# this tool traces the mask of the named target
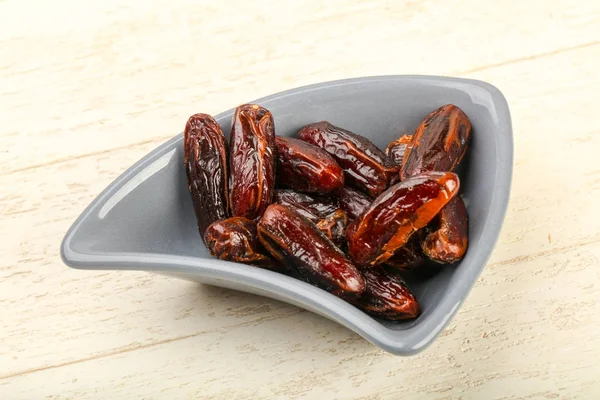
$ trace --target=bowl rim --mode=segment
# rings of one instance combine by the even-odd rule
[[[502,137],[495,160],[497,165],[491,202],[483,227],[481,241],[490,244],[470,250],[476,252],[477,267],[463,274],[465,279],[447,289],[439,307],[432,310],[428,318],[403,330],[391,329],[338,297],[304,282],[287,276],[247,265],[218,260],[168,254],[130,253],[119,253],[83,254],[74,250],[72,244],[82,224],[118,190],[134,176],[157,159],[164,156],[183,140],[183,131],[158,146],[128,168],[105,188],[80,214],[67,231],[60,245],[61,260],[68,266],[75,269],[106,270],[132,270],[200,276],[215,279],[222,279],[248,288],[251,293],[253,288],[259,290],[261,295],[281,300],[312,311],[336,322],[355,332],[373,344],[393,354],[407,356],[423,351],[438,337],[457,312],[471,291],[475,282],[485,267],[497,243],[508,207],[512,182],[514,149],[511,116],[507,101],[498,88],[486,82],[474,79],[428,75],[377,75],[320,82],[297,87],[269,95],[252,101],[261,104],[280,100],[286,97],[338,86],[368,84],[384,81],[413,81],[421,85],[457,87],[466,92],[473,88],[484,89],[491,97],[498,120],[494,123],[495,129],[499,129]],[[232,117],[235,107],[214,116],[217,121]]]

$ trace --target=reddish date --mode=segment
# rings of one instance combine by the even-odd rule
[[[312,222],[335,244],[339,246],[345,242],[345,234],[348,218],[345,212],[338,208],[337,202],[332,198],[316,198],[307,194],[296,192],[292,190],[278,189],[274,192],[273,203],[283,205],[293,209],[298,213]]]
[[[341,189],[344,185],[344,175],[342,170],[335,160],[326,152],[320,148],[298,139],[278,137],[276,137],[277,167],[276,166],[277,176],[276,180],[278,186],[289,188],[303,192],[318,193],[325,194]]]
[[[412,138],[410,135],[403,135],[398,139],[390,143],[386,149],[386,154],[395,164],[401,168],[404,154]],[[390,185],[397,183],[400,179],[399,174],[390,177]]]
[[[468,118],[460,108],[449,104],[435,110],[424,119],[415,132],[403,158],[403,163],[400,175],[402,179],[406,179],[410,176],[426,171],[451,171],[455,169],[464,156],[468,147],[471,131],[471,124]],[[424,253],[431,259],[439,263],[451,263],[457,261],[463,257],[466,251],[468,239],[467,228],[468,223],[466,209],[461,199],[457,196],[454,200],[444,207],[436,218],[427,229],[428,233],[421,244]]]
[[[297,135],[300,139],[324,149],[334,158],[343,170],[347,183],[367,193],[372,197],[376,197],[386,189],[392,176],[398,174],[399,168],[380,150],[370,141],[366,138],[336,126],[326,121],[304,126]]]
[[[345,241],[346,228],[348,223],[348,216],[343,210],[339,209],[333,213],[317,222],[316,227],[322,232],[339,248],[344,247]]]
[[[256,222],[243,217],[232,217],[230,218],[212,223],[207,229],[204,236],[204,241],[212,255],[222,260],[244,263],[264,267],[272,267],[276,262],[268,256],[258,239]]]
[[[421,245],[419,240],[419,236],[416,234],[411,237],[407,243],[396,251],[393,256],[386,261],[385,265],[398,270],[407,271],[420,267],[425,262],[425,256],[421,249]]]
[[[287,189],[276,189],[273,198],[273,203],[283,205],[293,209],[306,218],[315,223],[335,212],[339,207],[336,201],[330,198],[319,198],[306,194]]]
[[[355,305],[372,316],[392,321],[412,319],[417,318],[420,314],[421,310],[420,306],[415,297],[399,274],[383,267],[368,269],[362,272],[366,283],[366,288],[362,296],[354,302]]]
[[[271,202],[275,183],[275,143],[274,124],[272,114],[266,109],[256,104],[247,104],[237,107],[234,114],[231,132],[230,155],[230,178],[229,182],[230,200],[232,215],[244,217],[251,219],[258,219]]]
[[[270,254],[283,264],[291,275],[328,291],[340,297],[349,299],[358,297],[365,290],[365,282],[361,274],[348,258],[311,222],[290,208],[277,204],[272,204],[267,209],[258,223],[258,233],[260,241]]]
[[[390,143],[386,149],[386,154],[396,165],[401,166],[405,152],[408,146],[411,141],[412,137],[411,135],[403,135],[398,139]]]
[[[397,250],[406,244],[415,231],[427,225],[443,207],[459,190],[459,180],[456,174],[449,172],[429,172],[424,174],[412,177],[391,187],[379,196],[360,217],[352,222],[347,228],[347,238],[349,254],[356,263],[363,266],[373,266],[384,262],[391,258]]]
[[[431,231],[426,235],[421,243],[423,252],[432,260],[441,263],[452,263],[461,259],[466,252],[468,244],[468,219],[466,207],[461,197],[457,195],[442,209],[436,218],[432,223],[434,230],[427,226],[426,231]]]
[[[345,187],[339,192],[339,202],[340,208],[346,212],[350,220],[354,220],[364,213],[365,210],[369,207],[373,200],[363,193],[351,188]]]
[[[224,135],[218,123],[209,115],[199,113],[191,116],[186,123],[184,134],[184,162],[188,187],[192,200],[200,234],[202,238],[207,227],[213,222],[227,218],[229,208],[228,203],[227,168],[226,153],[226,143]]]
[[[428,171],[453,171],[463,158],[469,142],[471,131],[471,123],[466,114],[457,106],[449,104],[432,111],[417,128],[404,154],[400,176],[401,180]]]

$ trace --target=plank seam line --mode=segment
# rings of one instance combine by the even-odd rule
[[[529,61],[550,56],[556,55],[567,52],[578,50],[589,47],[592,47],[600,44],[600,41],[594,41],[585,43],[578,45],[559,49],[547,52],[537,54],[530,56],[517,58],[497,63],[490,64],[474,68],[469,70],[458,72],[457,75],[464,75],[489,69],[508,65],[518,63],[525,61]]]
[[[232,330],[254,324],[258,322],[264,322],[288,317],[307,311],[303,309],[296,309],[289,312],[266,317],[263,317],[245,322],[240,324],[227,327],[223,327],[212,330],[198,332],[178,337],[165,339],[145,344],[141,344],[117,349],[83,358],[40,367],[27,369],[6,374],[0,376],[0,380],[3,380],[29,374],[73,365],[84,362],[91,361],[126,353],[149,348],[178,341],[187,339],[209,333],[216,332],[223,330]]]

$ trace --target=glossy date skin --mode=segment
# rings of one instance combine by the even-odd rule
[[[396,251],[393,256],[386,261],[385,265],[398,270],[405,271],[409,271],[419,267],[423,264],[426,258],[422,250],[419,235],[417,233],[411,237],[407,243]]]
[[[256,222],[243,217],[233,217],[212,223],[207,229],[204,236],[204,242],[212,255],[222,260],[244,263],[269,268],[274,268],[276,263],[273,259],[266,255],[267,253],[258,240],[257,226]]]
[[[361,274],[348,258],[311,222],[290,208],[277,204],[272,204],[267,209],[258,223],[258,233],[260,241],[273,257],[277,259],[287,270],[291,275],[346,299],[357,298],[365,290],[365,282]]]
[[[361,192],[352,188],[344,187],[339,193],[339,202],[340,208],[346,212],[350,220],[354,220],[364,213],[364,212],[371,204],[373,200],[368,196]]]
[[[273,198],[273,203],[283,205],[293,209],[304,217],[315,223],[335,212],[339,207],[336,201],[331,198],[317,198],[311,195],[301,193],[288,189],[276,189]]]
[[[276,137],[276,150],[277,156],[276,177],[277,185],[281,187],[285,187],[303,192],[326,194],[341,189],[344,185],[344,175],[342,170],[335,160],[326,152],[320,148],[304,141],[292,138]]]
[[[412,139],[412,135],[403,135],[398,139],[390,143],[386,149],[386,154],[396,165],[401,166],[402,164],[404,155],[407,148]]]
[[[342,209],[338,209],[333,213],[326,217],[320,220],[316,224],[317,228],[322,232],[339,248],[343,248],[345,244],[345,239],[346,229],[348,222],[348,216]]]
[[[302,128],[298,134],[300,139],[324,149],[335,159],[344,172],[346,183],[363,191],[374,198],[384,191],[388,186],[389,181],[392,176],[398,173],[399,169],[391,160],[368,139],[344,129],[333,125],[325,120]]]
[[[421,308],[415,297],[399,274],[392,270],[382,267],[363,270],[363,275],[366,282],[366,288],[362,296],[357,301],[353,302],[356,306],[372,316],[392,321],[412,319],[417,318],[421,312]]]
[[[432,223],[436,229],[426,228],[426,234],[421,243],[422,250],[430,259],[439,263],[453,263],[463,258],[468,246],[468,217],[466,207],[461,197],[457,195],[442,209],[436,218]]]
[[[187,121],[184,132],[184,162],[188,187],[191,196],[200,234],[202,238],[207,227],[213,222],[227,218],[228,214],[228,184],[226,151],[226,143],[224,135],[219,125],[210,115],[198,113],[191,116]]]
[[[272,115],[267,109],[255,104],[245,104],[236,108],[233,118],[230,143],[230,172],[229,187],[231,212],[233,216],[239,216],[255,220],[259,218],[271,202],[274,189],[275,179],[276,159],[274,124]]]
[[[386,154],[393,161],[395,165],[401,167],[402,165],[404,155],[409,143],[411,142],[412,138],[410,135],[403,135],[398,139],[390,143],[386,149]],[[400,177],[398,173],[390,178],[390,186],[400,181]]]
[[[435,110],[428,115],[417,128],[404,154],[400,176],[401,180],[428,171],[453,171],[463,158],[469,143],[471,131],[471,123],[466,114],[458,107],[450,103]]]
[[[451,172],[429,172],[424,174],[412,177],[391,187],[379,196],[360,217],[352,222],[347,229],[348,251],[354,262],[361,266],[373,266],[383,263],[392,257],[396,251],[406,244],[414,232],[426,226],[438,213],[456,194],[459,188],[459,180],[457,175]]]

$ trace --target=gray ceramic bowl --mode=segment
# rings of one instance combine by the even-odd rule
[[[323,119],[367,137],[382,149],[402,133],[411,133],[428,112],[446,103],[456,104],[466,112],[473,125],[472,141],[461,175],[461,190],[468,206],[470,239],[468,252],[459,264],[443,268],[439,273],[409,282],[422,306],[422,315],[414,321],[397,323],[382,322],[369,316],[333,295],[303,282],[277,273],[249,266],[218,260],[210,256],[200,239],[183,169],[182,133],[147,155],[121,175],[92,202],[67,232],[61,247],[62,260],[71,268],[88,269],[142,270],[262,295],[290,303],[322,315],[343,325],[385,350],[398,355],[410,355],[422,350],[436,338],[459,309],[490,256],[499,235],[507,207],[512,175],[513,147],[510,113],[506,100],[497,88],[479,81],[425,76],[384,76],[333,81],[294,89],[253,101],[271,110],[275,120],[276,134],[291,137],[304,125]],[[233,109],[215,117],[228,135]]]

